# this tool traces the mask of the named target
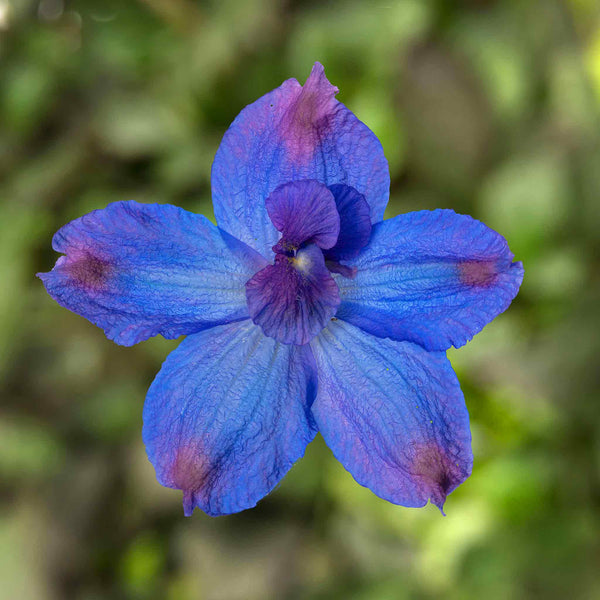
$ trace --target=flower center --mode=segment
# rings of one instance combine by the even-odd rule
[[[307,343],[323,329],[335,314],[340,303],[339,289],[330,272],[352,277],[355,271],[339,262],[354,257],[368,241],[371,229],[369,208],[363,196],[349,186],[339,185],[328,187],[315,180],[301,180],[281,185],[266,199],[266,207],[272,223],[282,235],[272,249],[275,254],[274,263],[257,272],[246,284],[246,294],[250,316],[266,335],[286,344],[302,345]]]

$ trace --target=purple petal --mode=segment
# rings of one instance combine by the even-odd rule
[[[212,170],[212,185],[214,209],[218,225],[267,256],[279,237],[265,210],[265,200],[279,184],[302,179],[315,179],[327,185],[343,183],[351,186],[364,195],[370,207],[372,221],[376,222],[382,219],[389,195],[389,170],[381,145],[374,134],[342,104],[335,100],[337,89],[328,82],[322,66],[317,62],[303,87],[294,79],[287,80],[281,85],[241,111],[225,135],[215,158]]]
[[[61,305],[86,318],[103,329],[110,340],[129,346],[158,334],[171,339],[218,324],[249,317],[245,296],[245,281],[267,263],[258,253],[213,225],[203,216],[193,214],[171,205],[141,204],[134,202],[118,202],[74,220],[59,230],[53,238],[53,249],[66,255],[59,258],[52,272],[39,274],[49,294]]]
[[[370,216],[370,210],[364,196],[351,187],[343,184],[338,184],[328,187],[334,196],[340,219],[340,232],[335,245],[325,253],[326,260],[340,261],[355,258],[363,247],[367,245],[370,238],[372,226]]]
[[[254,322],[261,327],[265,334],[285,344],[305,344],[317,334],[335,314],[340,301],[337,286],[326,267],[321,250],[316,245],[311,245],[299,251],[294,258],[278,254],[274,265],[269,265],[254,275],[246,284],[246,292],[250,314]]]
[[[357,269],[355,279],[338,279],[342,301],[337,316],[377,336],[415,342],[430,350],[444,350],[452,346],[462,346],[499,314],[506,310],[517,293],[523,277],[522,263],[512,263],[513,256],[504,238],[480,222],[449,210],[435,210],[404,214],[374,226],[369,244],[351,264]]]
[[[266,207],[271,221],[282,234],[282,238],[277,246],[283,244],[296,249],[303,243],[313,243],[324,249],[331,248],[337,241],[340,229],[340,217],[336,208],[336,202],[333,195],[325,185],[313,180],[302,180],[284,184],[275,189],[266,201]]]
[[[316,382],[313,358],[309,347],[283,346],[266,336],[250,320],[213,328],[189,337],[168,357],[149,390],[144,408],[143,438],[149,458],[162,485],[183,490],[184,512],[188,517],[196,506],[212,516],[234,513],[251,507],[272,490],[291,467],[304,453],[307,444],[315,437],[316,429],[309,408],[314,398]]]
[[[319,373],[318,393],[312,409],[320,432],[336,457],[361,485],[366,486],[383,499],[405,506],[422,507],[430,500],[442,510],[446,496],[470,475],[472,463],[468,414],[456,376],[444,354],[427,352],[418,345],[374,337],[347,323],[336,319],[311,343]]]

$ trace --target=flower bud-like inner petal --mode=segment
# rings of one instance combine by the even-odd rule
[[[272,249],[277,253],[289,253],[303,245],[315,244],[322,249],[332,248],[337,242],[340,231],[340,219],[333,194],[325,185],[314,180],[301,180],[284,184],[276,188],[266,200],[266,207],[270,218],[274,226],[282,233],[282,237]]]

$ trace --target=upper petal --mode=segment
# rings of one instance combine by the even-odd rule
[[[517,293],[523,278],[523,264],[512,262],[513,257],[504,238],[480,222],[449,210],[409,212],[374,226],[369,244],[351,264],[357,269],[355,279],[337,279],[342,300],[337,316],[377,336],[416,342],[429,350],[442,350],[463,345],[499,314],[506,310]]]
[[[122,345],[131,345],[158,334],[171,338],[198,331],[206,327],[249,317],[245,296],[245,281],[267,263],[258,253],[210,223],[205,217],[193,214],[171,205],[141,204],[134,202],[116,202],[101,210],[96,210],[64,226],[54,235],[53,248],[62,254],[51,272],[39,274],[48,292],[57,302],[101,327],[109,338]]]
[[[364,195],[370,207],[373,223],[381,220],[388,200],[389,190],[389,170],[381,145],[376,136],[343,105],[334,98],[338,90],[327,81],[322,65],[316,62],[304,87],[292,78],[242,110],[226,133],[216,155],[212,170],[212,189],[215,215],[220,226],[265,255],[277,240],[277,233],[266,213],[265,200],[279,184],[300,179],[315,179],[327,185],[344,183],[353,187]]]
[[[185,515],[190,515],[196,505],[210,515],[230,514],[252,507],[273,488],[303,453],[317,431],[310,410],[316,387],[314,361],[309,347],[284,346],[263,335],[259,328],[248,321],[213,328],[189,337],[168,357],[149,390],[144,408],[143,436],[149,458],[155,468],[159,481],[166,486],[183,490]]]
[[[360,484],[369,488],[380,497],[397,504],[412,507],[424,506],[428,500],[442,509],[446,496],[470,475],[472,463],[468,414],[456,376],[444,354],[428,352],[416,344],[374,337],[349,324],[338,320],[332,323],[311,343],[319,374],[318,394],[312,409],[320,432],[336,457]]]

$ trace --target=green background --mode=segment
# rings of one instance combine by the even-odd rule
[[[332,1],[230,0],[0,1],[0,599],[199,599],[203,600],[328,599],[600,599],[600,251],[600,4],[595,0]],[[471,412],[475,462],[472,477],[447,499],[445,519],[436,508],[406,509],[385,503],[354,482],[318,438],[280,486],[253,510],[216,520],[197,512],[183,519],[180,493],[159,487],[140,440],[144,394],[174,342],[155,339],[127,349],[112,344],[97,327],[53,303],[33,273],[50,269],[56,258],[50,247],[53,232],[70,220],[113,201],[167,202],[211,215],[209,167],[224,130],[243,107],[291,76],[304,82],[314,61],[321,60],[342,101],[379,135],[391,166],[392,184],[388,216],[412,210],[444,207],[472,215],[502,233],[525,268],[525,282],[513,305],[464,348],[450,352]]]

